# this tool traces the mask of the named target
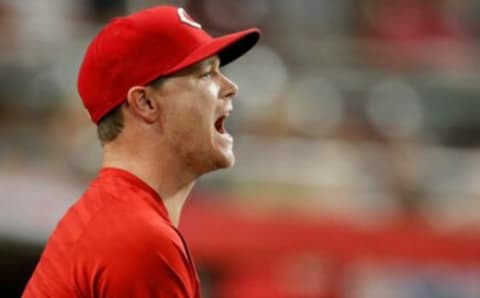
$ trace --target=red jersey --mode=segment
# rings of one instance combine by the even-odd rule
[[[50,237],[34,272],[26,287],[22,297],[53,297],[57,298],[68,297],[135,297],[200,298],[198,277],[191,256],[181,235],[171,222],[161,198],[152,188],[131,173],[118,169],[104,168],[82,196],[65,214]]]

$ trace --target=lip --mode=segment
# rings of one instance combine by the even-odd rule
[[[227,141],[231,143],[233,143],[233,136],[230,134],[226,132],[220,135],[220,136],[226,140]]]
[[[222,144],[227,146],[231,146],[233,143],[233,136],[224,128],[225,122],[229,115],[229,111],[225,113],[220,115],[214,123],[215,133],[217,140]],[[221,123],[218,122],[220,121]]]
[[[221,134],[217,132],[215,137],[218,144],[222,147],[231,149],[233,145],[234,141],[234,140],[233,136],[226,132],[222,134]]]

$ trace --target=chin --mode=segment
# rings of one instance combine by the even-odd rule
[[[218,159],[217,163],[215,164],[217,165],[216,169],[225,169],[233,167],[235,163],[235,157],[233,153],[231,152],[230,152],[226,154],[222,154],[222,157]]]
[[[198,169],[198,171],[197,172],[199,176],[218,170],[232,168],[235,163],[235,158],[234,154],[230,152],[230,154],[220,153],[222,154],[217,154],[214,158],[210,158],[210,162],[206,162],[205,163],[206,159],[203,159],[202,165],[196,169]]]
[[[234,166],[235,164],[235,156],[232,154],[229,159],[226,168],[230,168]]]

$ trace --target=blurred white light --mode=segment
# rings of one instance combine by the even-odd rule
[[[295,128],[301,130],[307,134],[314,135],[320,132],[328,132],[336,128],[342,120],[343,114],[343,102],[342,97],[337,88],[325,79],[317,76],[303,77],[294,82],[285,104],[287,109],[286,113],[288,122]]]
[[[29,44],[33,41],[44,42],[55,42],[59,39],[67,38],[66,34],[69,27],[66,11],[67,12],[70,4],[69,1],[61,0],[24,0],[22,1],[11,1],[10,3],[16,12],[20,20],[17,34],[24,39],[24,42]]]
[[[57,17],[61,16],[62,11],[72,4],[64,0],[24,0],[20,1],[9,1],[8,4],[15,8],[21,15],[30,17],[34,16]],[[25,18],[24,22],[25,21],[29,21],[29,18]]]
[[[424,116],[423,106],[418,92],[411,86],[401,80],[393,79],[388,79],[378,83],[372,87],[367,100],[367,113],[373,125],[386,136],[398,138],[411,137],[417,136],[423,126]]]

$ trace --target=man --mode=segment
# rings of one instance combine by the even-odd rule
[[[200,297],[197,274],[190,254],[183,238],[177,229],[183,204],[198,177],[207,172],[232,166],[234,162],[233,140],[224,127],[224,122],[232,110],[232,100],[238,90],[237,86],[221,73],[220,67],[239,57],[255,45],[261,33],[255,28],[216,38],[211,37],[181,8],[162,6],[144,10],[126,17],[114,19],[93,40],[86,53],[79,73],[78,90],[91,119],[98,125],[98,134],[104,150],[103,168],[80,199],[69,209],[54,231],[24,292],[23,297]]]

